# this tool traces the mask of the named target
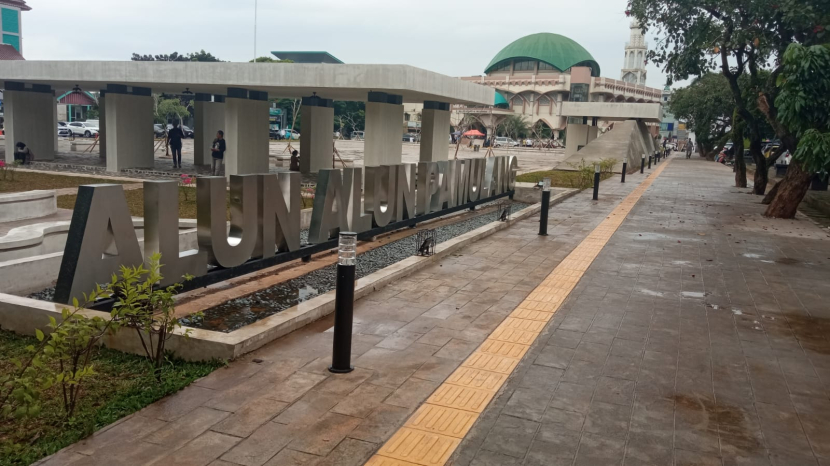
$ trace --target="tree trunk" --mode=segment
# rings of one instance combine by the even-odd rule
[[[743,155],[744,123],[735,109],[733,113],[733,123],[732,134],[733,148],[735,155],[734,160],[735,182],[735,186],[739,188],[747,188],[746,169],[746,164]]]
[[[794,218],[798,207],[801,201],[806,194],[809,188],[811,179],[811,175],[803,171],[798,162],[792,161],[789,166],[786,175],[782,181],[777,184],[773,190],[776,194],[770,203],[764,215],[768,217],[777,218]]]
[[[768,171],[767,162],[763,154],[760,139],[754,138],[750,141],[750,154],[755,162],[756,168],[754,178],[754,187],[753,192],[757,195],[764,195],[768,182]]]
[[[782,183],[778,182],[780,183],[775,184],[765,196],[762,202],[762,204],[767,205],[769,205],[775,197],[777,195],[778,189]]]

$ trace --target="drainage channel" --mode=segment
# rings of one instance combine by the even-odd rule
[[[181,319],[181,323],[189,327],[228,333],[297,305],[334,289],[336,278],[336,265],[329,265],[246,296],[230,300],[222,304],[202,311],[201,316],[189,316]],[[356,268],[356,278],[361,278],[414,255],[416,251],[417,236],[413,235],[378,247],[359,255]],[[490,212],[459,222],[441,226],[435,228],[437,243],[441,243],[498,220],[498,212]],[[511,214],[528,207],[529,203],[511,202]]]

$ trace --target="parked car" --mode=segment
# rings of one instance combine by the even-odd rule
[[[181,128],[184,134],[185,138],[194,138],[194,131],[190,127],[183,125],[182,124]]]
[[[97,136],[99,131],[98,125],[93,126],[90,122],[72,122],[68,124],[68,127],[71,131],[73,135],[87,137],[87,138]]]
[[[512,139],[507,137],[496,137],[494,147],[501,147],[505,146],[510,147],[515,147],[519,145],[519,143]]]
[[[160,138],[165,136],[165,130],[163,125],[159,124],[154,124],[154,135],[156,138]]]
[[[269,128],[269,138],[272,139],[278,140],[281,139],[279,134],[279,130],[273,128]]]
[[[353,131],[351,134],[351,140],[365,140],[365,132],[363,131]]]
[[[402,141],[405,142],[410,142],[414,143],[419,141],[419,137],[417,134],[413,133],[405,133],[407,134],[403,134]]]
[[[58,123],[58,127],[67,127],[68,125],[68,123],[63,121],[59,121]]]
[[[300,133],[295,131],[292,129],[283,129],[279,131],[280,139],[286,139],[299,140],[300,136]]]
[[[60,124],[57,128],[57,133],[59,137],[70,137],[72,134],[72,132],[68,126],[60,126]]]

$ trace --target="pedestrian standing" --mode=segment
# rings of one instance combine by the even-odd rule
[[[173,168],[181,168],[182,152],[182,139],[184,138],[184,134],[179,126],[179,122],[175,121],[173,124],[173,128],[168,132],[167,138],[167,142],[172,151],[173,162],[174,164]]]
[[[686,146],[686,158],[689,159],[691,158],[691,155],[693,151],[693,142],[690,140],[688,140]]]
[[[224,155],[226,148],[226,142],[224,139],[224,131],[218,130],[216,139],[213,141],[211,150],[213,159],[212,162],[212,169],[211,174],[215,176],[219,176],[221,171]]]

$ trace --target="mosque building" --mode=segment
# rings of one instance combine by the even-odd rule
[[[496,54],[484,70],[484,75],[459,78],[491,87],[497,91],[493,107],[457,105],[453,107],[453,125],[462,121],[466,115],[473,115],[485,132],[487,128],[493,128],[508,115],[519,115],[531,126],[542,124],[557,133],[566,129],[569,123],[586,123],[581,117],[577,121],[562,114],[563,102],[660,103],[663,90],[646,86],[646,74],[645,65],[647,46],[641,28],[632,22],[630,39],[625,46],[625,59],[619,80],[602,76],[600,65],[588,50],[572,39],[555,33],[537,33],[520,38],[509,44]]]

